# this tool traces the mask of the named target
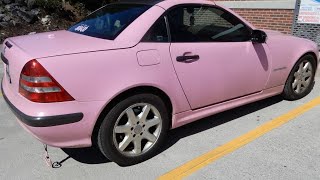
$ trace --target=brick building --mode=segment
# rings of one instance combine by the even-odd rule
[[[258,28],[265,29],[270,29],[279,31],[290,34],[291,32],[292,26],[294,19],[294,12],[296,0],[215,0],[216,3],[223,5],[232,9]]]

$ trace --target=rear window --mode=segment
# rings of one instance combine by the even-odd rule
[[[151,7],[150,5],[134,4],[110,4],[94,12],[70,28],[69,31],[88,36],[105,39],[113,40],[128,26],[136,19],[147,10]]]

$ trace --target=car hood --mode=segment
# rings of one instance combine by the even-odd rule
[[[285,34],[278,31],[270,30],[262,30],[267,34],[269,38],[275,39],[288,40],[288,39],[293,40],[297,43],[300,44],[298,43],[302,44],[305,43],[310,45],[314,48],[316,49],[318,48],[316,43],[308,39],[304,38],[297,37],[289,34]]]
[[[11,42],[23,51],[29,55],[34,58],[41,58],[58,56],[62,55],[75,54],[87,52],[99,51],[115,49],[123,48],[127,48],[133,45],[122,43],[117,43],[114,41],[103,39],[96,38],[83,35],[63,30],[64,31],[58,31],[29,35],[10,38],[9,41]]]

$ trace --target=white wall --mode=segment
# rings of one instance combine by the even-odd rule
[[[216,4],[220,4],[230,8],[247,9],[295,9],[295,6],[296,0],[267,0],[257,1],[253,1],[247,0],[249,1],[216,1],[215,0]]]

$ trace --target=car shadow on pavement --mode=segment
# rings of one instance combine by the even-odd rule
[[[68,156],[69,157],[79,162],[86,164],[99,164],[111,162],[100,152],[99,148],[92,146],[94,147],[82,148],[75,148],[77,149],[72,148],[68,149],[66,148],[62,149]],[[59,164],[61,164],[65,161],[60,161],[63,162]]]
[[[169,132],[166,145],[160,150],[158,154],[163,152],[168,149],[180,140],[184,138],[218,126],[223,124],[234,120],[241,117],[252,113],[283,101],[283,98],[280,96],[277,96],[256,102],[227,111],[211,116],[195,122],[186,125],[176,129],[174,129]],[[71,149],[61,149],[69,156],[59,162],[57,162],[61,167],[64,162],[71,158],[81,163],[88,164],[99,164],[111,162],[99,151],[99,149],[95,147],[89,147],[91,148]],[[257,116],[257,121],[259,118]]]
[[[281,96],[276,96],[263,100],[259,101],[249,104],[233,109],[207,117],[195,122],[188,124],[176,129],[171,130],[169,133],[168,143],[166,145],[162,150],[162,152],[169,148],[179,141],[181,139],[207,130],[216,127],[234,120],[244,116],[260,110],[278,103],[284,100]],[[256,116],[258,122],[260,117],[261,116]]]

